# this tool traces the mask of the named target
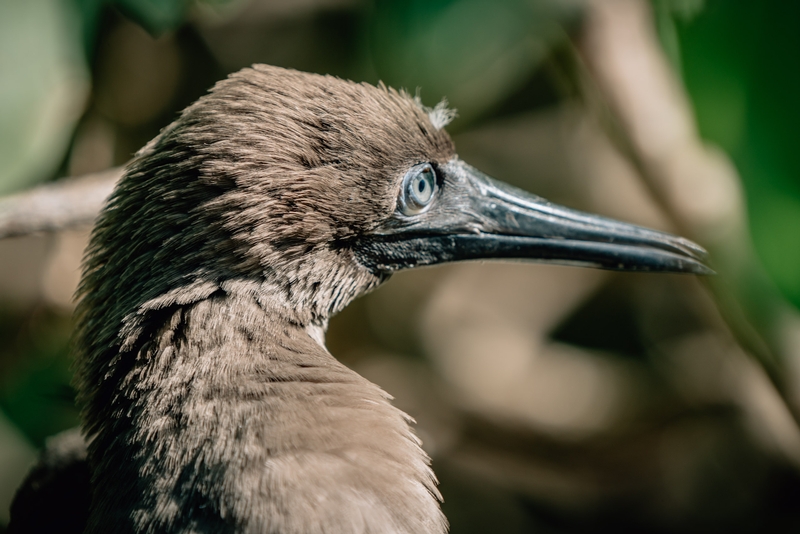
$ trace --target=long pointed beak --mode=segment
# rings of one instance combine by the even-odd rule
[[[708,255],[703,248],[687,239],[563,207],[488,177],[457,158],[438,168],[442,178],[438,197],[427,212],[411,217],[396,215],[371,236],[356,245],[356,254],[363,263],[379,271],[392,271],[419,266],[454,261],[497,258],[524,259],[613,270],[714,274],[704,263]]]

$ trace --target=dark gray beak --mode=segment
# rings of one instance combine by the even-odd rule
[[[687,239],[555,205],[542,198],[494,180],[460,160],[455,159],[437,168],[439,188],[435,199],[424,213],[408,217],[398,212],[368,238],[360,240],[353,248],[360,262],[376,271],[389,272],[412,267],[455,261],[498,258],[523,259],[612,270],[712,274],[712,270],[704,264],[708,254],[703,248]]]

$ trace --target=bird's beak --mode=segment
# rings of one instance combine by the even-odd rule
[[[362,263],[378,271],[389,272],[413,267],[454,261],[497,258],[530,260],[613,270],[714,274],[705,264],[706,250],[687,239],[552,204],[546,200],[493,179],[457,158],[438,168],[441,180],[437,197],[424,213],[412,216],[397,214],[366,239],[362,239],[355,247],[355,252]]]

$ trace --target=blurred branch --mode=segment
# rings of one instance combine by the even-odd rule
[[[621,130],[623,147],[666,212],[681,229],[711,246],[734,236],[739,238],[744,227],[744,203],[737,173],[725,154],[704,144],[698,134],[688,97],[658,43],[649,4],[641,0],[591,1],[582,41],[579,45],[581,55],[592,75],[591,80]]]
[[[679,233],[690,236],[707,246],[729,270],[735,270],[749,253],[743,194],[736,169],[722,151],[704,144],[699,135],[687,95],[659,45],[649,3],[643,0],[590,0],[582,35],[577,43],[579,58],[588,72],[582,81],[589,104],[598,114],[614,140],[636,168],[654,197]],[[740,301],[722,280],[711,280],[708,284],[726,322],[740,342],[759,362],[785,403],[796,423],[800,426],[800,408],[792,402],[785,370],[765,334],[758,331],[748,319]]]
[[[6,197],[0,199],[0,239],[21,236],[37,232],[52,232],[82,225],[91,225],[122,174],[122,168],[114,168],[109,170],[49,184]]]

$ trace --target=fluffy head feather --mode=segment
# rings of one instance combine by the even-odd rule
[[[298,324],[321,324],[355,297],[381,281],[355,261],[348,245],[392,214],[403,175],[411,165],[425,161],[444,163],[454,155],[452,141],[405,92],[256,64],[220,82],[136,155],[97,223],[87,254],[79,297],[79,349],[82,353],[83,392],[94,390],[107,364],[105,352],[121,343],[120,332],[147,309],[205,298],[221,284],[270,293],[270,302]]]
[[[410,499],[393,520],[411,525],[401,531],[442,531],[444,523],[432,497],[436,492],[427,459],[407,425],[406,416],[389,405],[385,394],[339,364],[319,345],[304,338],[303,329],[325,327],[328,317],[380,282],[382,277],[357,263],[350,244],[394,214],[402,178],[410,166],[422,162],[444,163],[455,155],[451,139],[408,94],[385,88],[259,65],[222,80],[136,155],[97,222],[87,253],[79,296],[77,346],[77,379],[85,433],[93,439],[89,451],[96,494],[90,530],[127,518],[156,529],[194,519],[176,511],[201,507],[206,515],[225,519],[224,488],[214,488],[214,481],[224,479],[195,458],[212,456],[229,469],[245,469],[264,492],[263,459],[296,441],[305,427],[294,420],[306,411],[329,424],[344,447],[385,448],[374,472],[418,489],[404,493]],[[233,492],[231,505],[256,510],[226,518],[227,525],[277,525],[275,517]],[[346,412],[314,402],[335,390],[355,399]],[[309,402],[292,405],[278,384],[296,382]],[[374,445],[356,442],[364,430],[353,418],[373,418]],[[324,450],[331,439],[316,443],[308,436],[302,447]],[[253,386],[245,401],[235,398],[247,379]],[[189,475],[207,482],[180,489]],[[326,512],[350,520],[343,508]],[[307,377],[328,371],[335,379]],[[219,311],[201,321],[208,306]],[[361,488],[359,496],[380,494]],[[228,472],[231,483],[243,478]],[[362,468],[345,463],[354,474]],[[313,479],[302,481],[312,492]],[[263,436],[275,443],[266,449]],[[312,532],[307,526],[292,531]]]

